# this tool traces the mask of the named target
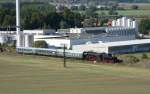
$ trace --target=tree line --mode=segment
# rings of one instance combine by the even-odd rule
[[[22,29],[56,29],[56,30],[60,28],[62,29],[76,27],[85,27],[102,26],[106,26],[108,21],[111,18],[105,17],[108,15],[101,13],[103,14],[99,15],[96,13],[96,11],[95,7],[91,7],[88,9],[86,9],[85,14],[84,14],[70,10],[64,7],[62,12],[57,12],[56,7],[52,5],[45,3],[33,3],[23,2],[25,3],[21,3],[21,23]],[[5,26],[6,27],[11,26],[15,26],[16,24],[16,15],[15,4],[13,3],[4,3],[0,4],[0,30],[6,30]],[[148,34],[150,31],[149,26],[150,28],[150,19],[143,19],[140,24],[139,27],[140,32],[144,34]],[[112,10],[110,10],[110,14],[115,15],[116,15],[116,9],[112,8]],[[15,29],[10,29],[13,30]]]
[[[73,12],[70,10],[66,8],[65,8],[63,12],[58,13],[56,10],[55,6],[54,6],[47,4],[36,4],[24,3],[22,4],[21,5],[21,24],[23,29],[47,29],[51,28],[52,29],[65,28],[69,28],[77,26],[78,27],[82,27],[82,25],[81,23],[83,19],[82,15],[81,15],[78,13]],[[15,4],[11,3],[7,4],[2,4],[0,7],[0,26],[3,27],[11,26],[15,26],[16,22]]]

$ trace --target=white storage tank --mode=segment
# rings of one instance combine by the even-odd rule
[[[117,19],[117,26],[121,26],[121,19]]]
[[[127,26],[126,22],[127,24],[126,19],[127,21],[126,17],[122,17],[121,21],[122,19],[122,25],[120,25],[126,27]]]
[[[6,42],[7,40],[5,35],[0,35],[0,43],[2,44]]]
[[[127,19],[127,27],[131,27],[131,19]]]
[[[25,38],[25,47],[32,47],[32,45],[34,41],[34,36],[29,34],[28,34],[24,36]]]
[[[24,47],[24,35],[22,34],[18,34],[17,36],[16,34],[17,43],[17,47]]]
[[[113,19],[112,24],[113,27],[116,26],[116,21],[114,20]]]
[[[136,21],[134,21],[133,20],[132,25],[133,28],[137,28]]]

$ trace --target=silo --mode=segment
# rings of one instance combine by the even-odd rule
[[[121,26],[121,19],[117,19],[117,26]]]
[[[121,22],[122,20],[122,25],[120,25],[126,27],[127,25],[127,21],[126,17],[122,17]]]
[[[116,21],[114,20],[113,19],[112,24],[113,27],[116,26]]]
[[[132,27],[135,28],[137,27],[136,22],[137,21],[133,21],[132,23]]]
[[[18,34],[17,36],[16,34],[17,46],[18,47],[24,47],[24,35],[22,34]]]
[[[106,33],[109,33],[109,28],[106,28]]]
[[[0,35],[0,42],[1,44],[6,43],[7,39],[6,41],[6,35]]]
[[[127,27],[131,27],[131,19],[127,19]]]
[[[33,36],[34,35],[26,34],[24,40],[25,38],[24,44],[25,42],[25,47],[32,47],[33,42],[34,40]]]
[[[133,23],[133,28],[135,29],[137,36],[139,34],[138,30],[139,32],[138,27],[138,26],[136,21],[131,22]]]

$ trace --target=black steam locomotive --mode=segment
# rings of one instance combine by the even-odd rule
[[[111,54],[102,53],[90,52],[84,52],[83,55],[83,59],[90,61],[104,62],[107,63],[119,63],[123,61],[119,59]]]

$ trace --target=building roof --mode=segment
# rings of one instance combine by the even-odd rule
[[[150,43],[150,39],[140,39],[136,40],[132,40],[124,41],[113,42],[101,43],[104,45],[109,47],[109,46],[113,47],[111,46],[122,46],[131,45],[142,44],[146,44]]]

